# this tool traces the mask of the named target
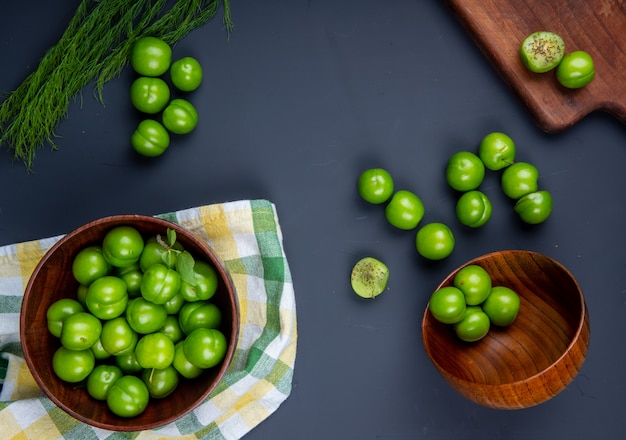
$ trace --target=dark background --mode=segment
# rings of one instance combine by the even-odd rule
[[[409,0],[251,0],[231,2],[235,30],[227,40],[220,18],[191,33],[174,48],[174,57],[195,56],[205,68],[205,82],[190,98],[200,112],[201,124],[192,134],[175,139],[165,156],[147,161],[132,152],[128,139],[140,118],[128,101],[128,89],[134,76],[129,68],[104,88],[105,107],[93,99],[93,86],[87,87],[58,127],[58,151],[41,148],[29,174],[21,163],[13,163],[7,147],[0,149],[0,245],[58,235],[101,216],[126,213],[156,214],[200,205],[240,199],[265,198],[276,203],[296,292],[299,338],[292,394],[279,409],[246,437],[252,439],[493,439],[618,438],[626,431],[625,394],[626,293],[625,204],[626,127],[607,114],[592,114],[561,135],[542,132],[442,2]],[[430,292],[448,272],[477,255],[512,247],[540,251],[560,261],[575,274],[585,294],[591,317],[591,342],[587,360],[575,381],[554,399],[528,410],[501,411],[484,408],[460,397],[440,377],[422,350],[420,323]],[[551,191],[555,200],[553,216],[537,228],[522,225],[499,188],[498,173],[490,173],[482,187],[494,203],[493,219],[480,230],[463,229],[454,217],[455,194],[447,188],[443,173],[448,156],[462,149],[474,150],[485,133],[504,130],[517,142],[519,160],[535,163],[540,172],[540,186]],[[79,1],[58,2],[28,0],[0,5],[0,90],[12,90],[32,71],[45,51],[58,40]],[[383,208],[360,201],[355,187],[358,174],[366,167],[387,167],[399,187],[415,191],[425,201],[427,221],[444,221],[453,228],[458,242],[454,254],[444,262],[426,263],[416,254],[413,232],[394,230],[384,219]],[[360,300],[349,288],[349,273],[356,260],[369,254],[383,259],[391,270],[390,290],[373,302]]]

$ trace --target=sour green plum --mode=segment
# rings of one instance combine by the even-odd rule
[[[474,153],[467,151],[461,151],[452,155],[448,162],[445,174],[446,179],[449,186],[458,191],[467,191],[474,190],[480,186],[485,176],[485,166],[479,157]]]
[[[389,200],[394,190],[394,182],[392,177],[388,171],[382,168],[372,168],[363,171],[359,177],[357,186],[359,194],[365,201],[374,204],[382,204]]]
[[[457,217],[462,224],[471,228],[478,228],[486,224],[491,217],[493,209],[490,199],[482,192],[478,190],[474,190],[463,193],[459,198],[456,205],[456,213]]]
[[[476,265],[468,265],[459,270],[455,276],[453,281],[455,286],[461,290],[465,297],[465,301],[467,305],[478,305],[484,302],[490,294],[492,289],[492,283],[490,275],[483,267]]]
[[[462,320],[453,325],[454,329],[457,336],[462,340],[468,342],[475,342],[480,340],[488,334],[491,324],[488,315],[478,306],[468,306],[465,314]]]
[[[466,309],[466,304],[464,294],[459,288],[452,286],[447,286],[439,289],[432,293],[428,306],[430,312],[434,318],[443,323],[448,324],[453,324],[459,322],[464,316]]]

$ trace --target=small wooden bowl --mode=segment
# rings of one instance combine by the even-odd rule
[[[492,326],[487,336],[478,342],[468,343],[461,341],[454,333],[452,326],[441,323],[434,318],[427,307],[422,322],[422,336],[425,349],[434,365],[448,383],[463,396],[479,404],[496,409],[522,409],[545,402],[566,388],[580,370],[587,354],[590,335],[590,327],[587,307],[581,290],[573,275],[561,264],[546,256],[533,252],[521,250],[507,250],[482,256],[468,262],[451,273],[437,288],[453,285],[453,278],[461,268],[471,264],[482,266],[491,275],[493,284],[506,286],[517,292],[521,300],[520,310],[516,321],[508,327],[502,328]]]
[[[178,225],[158,218],[138,215],[120,215],[100,219],[82,226],[63,237],[48,251],[36,267],[27,285],[22,303],[20,321],[20,334],[25,360],[34,378],[45,394],[59,407],[80,421],[99,428],[117,431],[137,431],[155,428],[171,422],[191,411],[203,401],[221,380],[233,357],[239,329],[239,314],[235,288],[225,268],[206,243]],[[205,372],[195,380],[181,379],[177,389],[165,399],[151,399],[147,408],[141,415],[131,418],[118,417],[108,410],[105,402],[94,400],[88,394],[85,388],[62,381],[54,374],[51,361],[54,352],[60,345],[58,339],[51,335],[47,328],[46,310],[51,304],[61,298],[75,296],[78,286],[71,272],[72,259],[80,249],[93,244],[101,244],[107,231],[117,225],[132,225],[146,236],[160,234],[165,236],[168,227],[176,231],[178,241],[194,256],[213,264],[218,274],[219,282],[217,292],[211,300],[221,309],[223,316],[222,330],[229,344],[225,358],[221,364]]]

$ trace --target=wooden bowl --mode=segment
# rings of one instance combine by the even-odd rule
[[[22,303],[20,321],[20,334],[25,360],[34,378],[45,394],[59,407],[80,421],[99,428],[117,431],[135,431],[151,429],[171,422],[192,410],[204,400],[220,381],[233,357],[239,329],[239,315],[235,289],[225,268],[206,243],[178,225],[158,218],[136,215],[120,215],[100,219],[82,226],[63,237],[48,251],[36,267],[27,285]],[[219,282],[217,291],[211,300],[221,309],[223,316],[222,330],[229,344],[225,358],[221,364],[204,372],[200,377],[192,380],[182,378],[176,390],[164,399],[151,399],[147,408],[141,415],[131,418],[118,417],[108,410],[105,402],[92,399],[84,387],[62,381],[53,372],[51,360],[54,352],[60,345],[58,339],[50,334],[47,328],[46,309],[59,298],[75,296],[78,286],[72,275],[71,266],[74,257],[80,249],[93,244],[101,244],[107,231],[117,225],[131,225],[146,236],[160,234],[165,236],[168,227],[176,231],[178,241],[195,257],[213,264],[218,274]]]
[[[520,311],[514,323],[504,329],[492,326],[487,336],[478,342],[466,343],[457,338],[451,326],[441,323],[434,318],[427,307],[422,322],[422,335],[424,347],[433,364],[453,389],[472,401],[491,408],[502,409],[520,409],[534,406],[550,399],[566,388],[580,370],[587,354],[590,335],[590,327],[587,307],[581,290],[573,275],[561,264],[546,256],[533,252],[521,250],[507,250],[482,256],[468,262],[447,276],[437,288],[452,285],[454,276],[461,268],[471,264],[482,266],[491,275],[494,286],[503,285],[517,292],[521,300]]]

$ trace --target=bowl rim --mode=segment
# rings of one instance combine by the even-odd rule
[[[208,244],[205,240],[198,236],[190,230],[179,224],[163,218],[141,214],[119,214],[102,217],[88,222],[66,233],[51,246],[40,259],[33,270],[24,289],[24,295],[20,308],[19,329],[20,343],[26,364],[34,379],[41,390],[54,404],[76,420],[98,428],[114,431],[124,431],[128,432],[153,429],[172,423],[191,412],[204,402],[223,380],[224,376],[232,363],[239,340],[240,328],[240,306],[236,287],[229,272],[222,260]],[[174,418],[170,415],[158,421],[136,425],[130,425],[120,426],[93,420],[80,414],[62,402],[48,388],[38,374],[32,374],[35,370],[35,361],[25,346],[26,342],[24,332],[27,325],[24,311],[31,293],[35,278],[55,252],[67,242],[83,232],[95,226],[105,223],[117,222],[121,224],[134,221],[148,221],[189,235],[193,241],[211,256],[211,263],[215,264],[219,273],[224,279],[230,292],[229,296],[233,315],[231,319],[231,334],[228,347],[224,358],[216,375],[216,379],[199,398],[190,403],[188,407],[178,413]]]
[[[568,355],[579,339],[584,329],[589,323],[588,308],[582,290],[578,281],[570,270],[561,263],[548,255],[535,251],[523,249],[505,249],[487,253],[470,259],[453,270],[438,284],[435,290],[444,286],[459,270],[468,265],[491,258],[497,255],[504,255],[508,254],[512,255],[521,253],[537,257],[544,258],[548,260],[567,275],[574,283],[581,306],[579,313],[578,322],[576,329],[568,345],[557,359],[540,371],[530,376],[514,381],[498,384],[481,383],[480,386],[487,388],[491,387],[514,386],[528,381],[532,379],[537,379],[544,375],[551,370]],[[444,372],[454,378],[455,381],[471,385],[477,383],[451,374],[440,365],[426,350],[429,358],[439,371]],[[427,318],[430,313],[427,304],[422,319],[421,329],[422,331],[422,342],[425,347],[427,335],[424,330]]]

